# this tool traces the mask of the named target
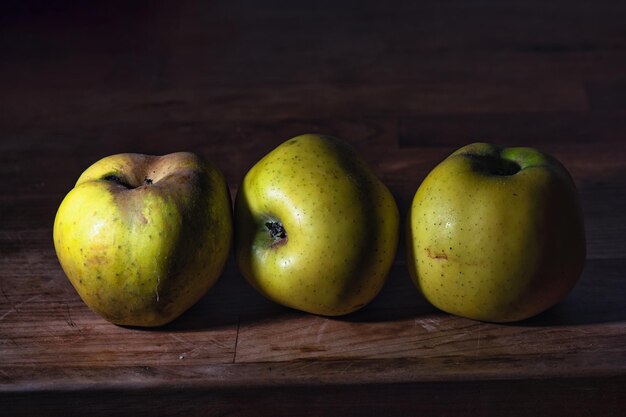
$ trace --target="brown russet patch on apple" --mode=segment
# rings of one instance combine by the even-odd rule
[[[107,250],[109,249],[108,245],[93,243],[90,246],[88,255],[87,253],[84,259],[86,264],[90,266],[103,265],[108,263],[110,261],[106,255]],[[81,248],[81,253],[83,252]]]
[[[182,152],[163,156],[157,156],[130,154],[131,161],[135,164],[129,170],[128,176],[134,179],[128,183],[128,190],[116,190],[113,195],[122,212],[128,213],[127,219],[145,225],[149,222],[143,211],[146,193],[165,196],[170,195],[185,194],[195,188],[200,189],[207,183],[207,179],[203,177],[201,170],[202,161],[194,154]],[[186,212],[191,208],[177,204],[179,211]],[[193,227],[199,231],[204,227]]]
[[[142,210],[136,210],[137,214],[138,212],[137,217],[141,223],[145,225],[146,224],[148,223],[148,220]]]
[[[193,174],[194,173],[187,173],[179,175],[178,175],[173,178],[173,180],[176,184],[181,185],[186,185],[191,183],[196,180]]]
[[[448,260],[448,255],[444,252],[440,252],[438,253],[434,251],[429,248],[425,248],[426,253],[429,258],[434,259],[444,260]]]
[[[108,263],[108,259],[105,255],[101,254],[95,254],[89,256],[86,261],[87,266],[104,265]]]
[[[438,252],[430,248],[425,248],[424,250],[429,258],[441,261],[447,261],[451,262],[460,263],[466,266],[471,267],[477,267],[475,266],[483,267],[488,264],[484,259],[473,260],[468,260],[461,257],[455,256],[451,254],[448,254],[444,251]]]

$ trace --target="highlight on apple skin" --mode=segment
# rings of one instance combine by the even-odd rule
[[[399,213],[393,196],[351,146],[341,140],[328,136],[308,134],[288,140],[269,153],[250,169],[239,189],[235,202],[235,257],[242,274],[252,286],[267,298],[285,306],[315,314],[333,316],[348,314],[365,306],[378,294],[385,282],[396,253],[398,237]]]
[[[407,264],[414,283],[427,300],[441,310],[464,317],[491,322],[507,322],[523,320],[540,313],[561,301],[574,287],[583,271],[586,253],[584,221],[579,198],[574,181],[564,166],[555,158],[531,148],[503,148],[483,143],[475,143],[459,149],[434,168],[418,188],[409,211],[406,232]]]
[[[53,236],[56,253],[66,275],[84,302],[95,312],[110,322],[121,325],[152,327],[166,324],[177,318],[200,299],[216,281],[221,274],[231,248],[233,232],[231,199],[224,177],[216,166],[192,153],[179,152],[163,156],[152,156],[128,153],[109,156],[97,161],[84,172],[62,202],[55,218]]]

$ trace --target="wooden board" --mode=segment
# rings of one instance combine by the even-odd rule
[[[273,2],[263,6],[246,2],[113,3],[40,5],[9,1],[0,15],[0,209],[0,411],[2,415],[135,415],[275,415],[482,415],[622,415],[626,407],[626,48],[626,4],[607,0],[583,3],[506,0],[499,2],[351,2],[341,3]],[[59,267],[52,242],[52,225],[56,209],[82,171],[98,158],[118,152],[166,153],[188,149],[213,160],[224,172],[234,197],[245,172],[262,156],[287,138],[306,132],[332,133],[352,143],[392,191],[404,217],[420,181],[440,160],[461,145],[478,140],[507,145],[532,145],[555,155],[570,169],[580,191],[586,223],[589,256],[579,284],[562,303],[533,319],[505,325],[478,322],[445,314],[430,306],[417,292],[408,276],[402,244],[383,292],[367,307],[343,318],[326,318],[286,309],[261,298],[243,279],[231,257],[220,280],[198,304],[169,326],[148,330],[114,326],[97,317],[83,304]]]

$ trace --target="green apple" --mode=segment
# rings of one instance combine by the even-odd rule
[[[438,165],[425,179],[415,194],[408,218],[407,237],[407,263],[413,280],[426,299],[441,310],[457,315],[490,322],[510,322],[529,318],[558,303],[574,287],[584,267],[586,249],[582,210],[575,185],[565,167],[554,158],[531,148],[500,148],[486,143],[475,143],[459,149]]]
[[[138,154],[118,154],[101,159],[87,169],[61,203],[54,222],[54,242],[57,255],[63,270],[82,299],[93,311],[115,324],[139,326],[160,326],[175,319],[200,299],[216,281],[222,271],[230,250],[233,232],[230,194],[220,171],[212,164],[191,153],[180,152],[158,157]]]
[[[236,197],[235,208],[236,233],[235,240],[236,260],[244,277],[263,295],[279,304],[311,313],[329,316],[345,315],[367,305],[381,291],[395,256],[398,237],[399,214],[394,198],[384,184],[379,180],[351,146],[335,138],[310,134],[296,137],[283,143],[254,165],[246,175]]]

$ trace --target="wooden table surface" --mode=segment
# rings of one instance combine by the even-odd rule
[[[625,1],[436,0],[431,1],[269,2],[228,1],[130,2],[5,2],[0,8],[0,415],[17,415],[233,415],[376,415],[580,415],[619,416],[626,411],[626,5]],[[580,190],[586,223],[589,256],[580,283],[562,303],[537,317],[517,324],[490,324],[451,316],[434,309],[418,294],[409,278],[401,246],[384,290],[368,307],[342,318],[326,318],[282,308],[262,298],[244,281],[231,257],[219,282],[197,305],[169,326],[151,331],[113,326],[96,316],[84,305],[64,275],[55,256],[51,234],[55,211],[82,171],[98,158],[120,152],[165,153],[189,149],[211,159],[224,171],[233,196],[244,174],[260,157],[291,136],[308,132],[333,134],[353,144],[393,192],[403,217],[422,178],[443,158],[459,146],[476,141],[535,146],[558,157],[569,168]]]

